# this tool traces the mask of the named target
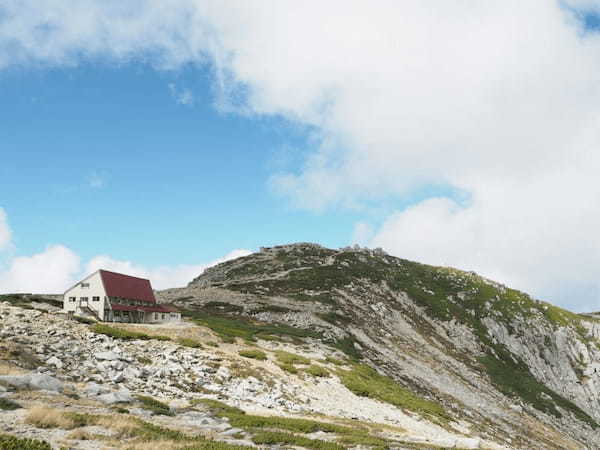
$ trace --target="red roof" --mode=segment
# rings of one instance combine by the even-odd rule
[[[137,300],[146,302],[156,304],[156,300],[149,280],[108,271],[104,270],[99,270],[106,293],[107,297],[118,297],[131,300]]]
[[[149,306],[125,305],[114,303],[110,305],[113,310],[122,311],[129,311],[152,312],[157,312],[161,313],[176,312],[169,309],[162,306],[163,305]]]

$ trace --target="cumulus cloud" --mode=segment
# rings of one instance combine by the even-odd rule
[[[12,259],[7,270],[0,272],[0,293],[22,292],[55,293],[63,292],[69,285],[73,283],[80,271],[80,258],[71,250],[61,245],[51,245],[43,252],[29,256],[22,256]]]
[[[243,249],[237,249],[230,252],[223,257],[207,263],[195,265],[162,266],[154,268],[150,268],[127,261],[116,260],[108,256],[103,255],[93,258],[86,266],[85,273],[91,273],[99,269],[104,269],[150,279],[155,289],[161,289],[185,286],[186,284],[199,275],[207,268],[226,261],[240,257],[249,255],[251,251]]]
[[[250,254],[250,250],[238,249],[230,252],[222,258],[202,264],[170,266],[148,267],[131,262],[118,260],[106,255],[96,256],[86,263],[82,264],[79,256],[69,248],[61,245],[54,245],[48,247],[45,251],[31,256],[22,256],[11,259],[6,270],[0,270],[0,293],[24,292],[43,293],[61,293],[84,276],[99,269],[104,269],[150,279],[154,288],[160,289],[184,286],[207,268],[225,261]]]
[[[600,35],[583,30],[581,8],[597,8],[589,0],[476,2],[382,1],[368,4],[356,1],[302,2],[254,2],[250,9],[245,2],[198,2],[194,0],[120,2],[7,0],[0,15],[0,65],[72,65],[94,57],[107,61],[143,61],[163,70],[209,62],[213,68],[220,102],[245,114],[276,115],[307,125],[313,134],[312,151],[296,172],[276,174],[271,181],[276,190],[300,207],[322,210],[334,206],[359,208],[391,196],[402,197],[429,183],[445,184],[466,194],[470,201],[458,205],[449,199],[429,199],[389,217],[372,241],[401,256],[471,268],[580,309],[596,306],[600,249],[596,231],[600,216],[596,175],[600,166],[600,83]]]
[[[187,265],[148,267],[129,261],[118,260],[106,255],[99,255],[82,264],[81,259],[74,251],[63,245],[50,245],[42,252],[29,256],[21,256],[9,258],[5,267],[0,266],[0,293],[62,293],[73,284],[87,275],[99,269],[104,269],[150,279],[154,288],[160,289],[184,286],[207,268],[226,261],[251,254],[251,250],[241,249],[236,249],[215,260],[195,265]],[[0,207],[0,250],[11,246],[11,234],[7,224],[8,220],[4,210]]]

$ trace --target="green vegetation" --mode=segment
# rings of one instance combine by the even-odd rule
[[[114,327],[101,323],[95,323],[90,330],[98,334],[103,334],[112,337],[116,339],[131,340],[148,340],[152,339],[157,340],[170,340],[170,338],[166,336],[154,335],[149,335],[145,333],[130,331]]]
[[[291,445],[301,447],[308,449],[327,450],[343,450],[347,448],[335,443],[321,440],[311,439],[305,437],[283,432],[266,431],[257,433],[252,439],[255,444],[262,445],[276,445],[274,444]]]
[[[379,448],[387,448],[387,440],[371,435],[369,429],[362,424],[355,424],[351,427],[308,419],[268,416],[262,416],[246,414],[241,410],[218,401],[209,399],[198,399],[193,403],[205,405],[214,415],[229,419],[231,425],[245,430],[254,434],[253,443],[265,445],[276,444],[299,446],[312,449],[336,449],[348,448],[348,445],[341,445],[337,443],[312,439],[298,435],[313,433],[320,431],[336,435],[331,437],[345,444],[373,446]]]
[[[358,361],[363,358],[360,352],[355,345],[359,342],[352,336],[348,336],[337,340],[333,342],[329,342],[333,347],[341,351],[347,355],[352,361]]]
[[[123,416],[119,417],[103,415],[96,415],[84,413],[62,412],[54,410],[46,409],[38,413],[38,421],[46,428],[56,428],[71,429],[94,425],[100,425],[114,430],[119,438],[130,438],[138,442],[164,441],[169,440],[181,443],[182,447],[189,450],[242,450],[251,449],[252,447],[232,445],[226,443],[208,440],[202,436],[189,435],[181,431],[167,428],[159,425],[153,424],[131,416]],[[5,447],[10,450],[17,449],[46,450],[52,447],[35,447],[15,446],[17,447]],[[4,450],[2,443],[0,436],[0,450]]]
[[[7,398],[1,397],[0,398],[0,410],[2,410],[6,411],[20,409],[21,405]]]
[[[255,314],[267,312],[276,313],[286,313],[292,311],[291,309],[284,307],[276,305],[272,305],[266,304],[268,305],[263,305],[259,308],[251,312]]]
[[[311,360],[303,356],[288,352],[284,351],[276,351],[275,354],[277,361],[282,364],[305,364],[307,365],[311,363]]]
[[[186,347],[193,348],[203,348],[201,343],[193,339],[189,338],[179,338],[177,341],[178,344]]]
[[[324,361],[335,365],[337,366],[341,366],[345,365],[345,363],[344,361],[340,359],[327,356]]]
[[[255,359],[260,360],[264,360],[268,359],[266,353],[260,350],[252,349],[248,350],[242,350],[238,352],[240,356],[247,358]]]
[[[0,434],[0,450],[53,450],[50,444],[44,441],[37,440],[24,438],[20,438],[7,434]]]
[[[334,312],[329,312],[325,313],[318,313],[317,316],[323,320],[329,323],[336,325],[342,325],[347,324],[351,322],[351,318],[342,315]]]
[[[208,301],[203,307],[204,309],[209,310],[213,310],[214,312],[227,313],[236,313],[243,312],[244,308],[241,306],[224,302],[214,301]]]
[[[73,319],[78,322],[84,324],[90,325],[96,323],[96,321],[85,317],[79,316],[73,316]]]
[[[250,342],[254,342],[258,339],[267,339],[271,337],[281,338],[285,337],[295,339],[310,337],[319,338],[321,334],[312,330],[296,328],[287,325],[257,322],[241,317],[232,317],[213,315],[195,311],[189,311],[184,314],[190,317],[199,324],[209,328],[217,334],[225,342],[234,343],[236,338],[240,338]]]
[[[400,408],[439,418],[445,420],[449,418],[440,404],[419,397],[408,390],[398,385],[395,381],[388,377],[380,374],[371,367],[361,364],[354,364],[351,370],[338,369],[337,374],[344,386],[357,395],[375,399],[392,404]]]
[[[0,302],[7,302],[15,306],[21,307],[27,309],[32,309],[32,304],[41,303],[45,303],[62,309],[63,305],[63,301],[61,300],[46,298],[39,296],[28,295],[18,294],[5,294],[0,296]]]
[[[306,419],[271,416],[262,416],[246,414],[245,412],[237,408],[229,406],[216,400],[206,399],[199,399],[194,403],[203,404],[214,414],[220,417],[229,418],[231,426],[247,429],[277,429],[301,433],[311,433],[319,431],[348,434],[356,431],[352,428],[346,427],[335,424]]]
[[[308,367],[304,369],[306,373],[315,377],[329,377],[330,375],[329,371],[327,369],[322,366],[313,364]]]
[[[283,370],[293,374],[296,374],[300,371],[292,364],[278,364],[279,367]]]
[[[170,409],[168,405],[151,397],[139,395],[135,398],[141,403],[142,408],[152,412],[155,415],[160,415],[173,416],[174,414]]]

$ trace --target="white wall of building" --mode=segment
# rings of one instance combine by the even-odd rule
[[[81,313],[81,307],[86,305],[91,309],[97,313],[100,318],[103,318],[104,311],[106,300],[106,295],[100,273],[96,272],[80,282],[64,293],[64,312]],[[94,300],[95,296],[99,300]]]

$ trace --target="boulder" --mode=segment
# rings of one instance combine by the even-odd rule
[[[0,383],[10,386],[17,389],[45,390],[49,391],[60,392],[64,389],[64,384],[59,380],[51,376],[45,374],[41,374],[33,373],[35,374],[30,374],[14,376],[0,376]]]
[[[101,395],[97,397],[98,400],[106,404],[125,403],[129,403],[133,401],[133,398],[128,390],[123,389],[123,390],[117,392],[113,392]]]
[[[86,387],[84,389],[84,393],[89,396],[95,396],[105,394],[109,392],[109,389],[106,387],[101,385],[94,382],[89,382],[91,383],[87,383]]]
[[[105,352],[98,352],[94,354],[94,357],[98,360],[110,361],[114,361],[119,359],[119,355],[116,353],[111,351],[107,351]]]
[[[46,364],[54,367],[58,369],[59,369],[63,368],[63,364],[61,360],[55,356],[51,356],[46,362]]]

